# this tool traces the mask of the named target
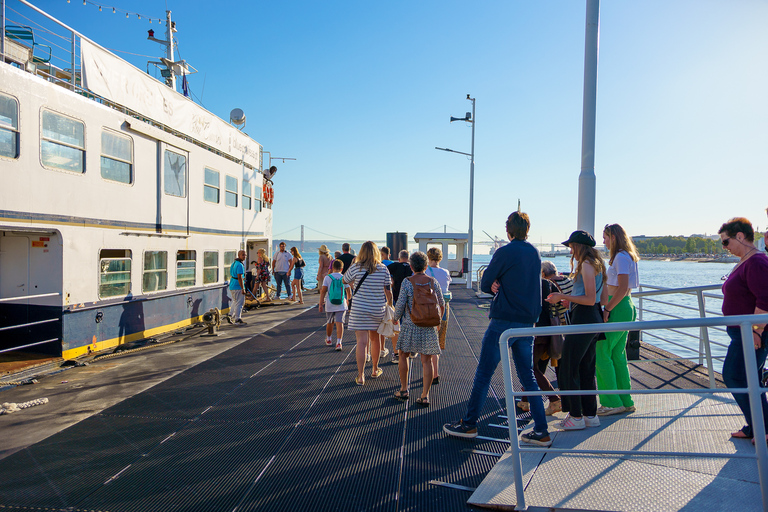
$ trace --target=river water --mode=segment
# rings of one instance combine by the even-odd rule
[[[668,288],[678,288],[722,284],[722,278],[734,267],[735,263],[726,263],[683,261],[649,261],[641,260],[639,264],[640,284]],[[698,308],[698,302],[696,296],[676,294],[653,298],[670,304],[663,304],[643,299],[642,304],[642,320],[655,320],[670,319],[669,315],[686,318],[698,318],[699,314],[697,310],[684,309],[685,307]],[[651,331],[643,333],[643,341],[683,357],[697,357],[699,346],[699,329],[681,329],[684,334],[667,331]],[[713,357],[724,357],[729,338],[723,331],[709,329],[709,336],[712,343],[711,350]],[[314,288],[316,284],[315,278],[318,267],[317,255],[310,253],[305,255],[307,262],[305,284],[306,288]],[[485,254],[475,254],[473,262],[473,277],[480,267],[489,263],[492,256]],[[570,258],[565,256],[548,258],[555,263],[559,271],[568,272],[570,268]],[[721,300],[705,297],[706,311],[720,313]],[[722,359],[713,359],[713,366],[718,373],[722,367]],[[721,296],[720,289],[707,291],[707,294]],[[635,296],[634,301],[636,306],[640,307],[640,300]],[[706,316],[714,316],[708,312]]]

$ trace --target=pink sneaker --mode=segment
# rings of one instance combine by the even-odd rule
[[[569,415],[565,419],[559,422],[555,423],[554,427],[564,430],[581,430],[586,428],[586,424],[584,416],[577,420]]]

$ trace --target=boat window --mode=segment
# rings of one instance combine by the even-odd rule
[[[133,165],[132,156],[133,152],[132,139],[128,136],[106,130],[102,130],[101,145],[101,175],[105,179],[122,183],[129,184],[133,183]]]
[[[229,271],[232,264],[235,260],[236,256],[236,251],[224,251],[223,264],[225,270],[223,278],[224,282],[228,282],[230,277],[230,273]]]
[[[19,105],[15,98],[0,94],[0,156],[12,158],[18,158],[19,154],[19,142],[18,121]]]
[[[242,191],[243,197],[242,201],[243,209],[250,210],[252,201],[251,194],[252,189],[249,181],[243,180],[242,187]]]
[[[127,296],[131,290],[131,250],[120,250],[108,249],[100,251],[100,276],[99,297],[103,298],[119,296]]]
[[[262,210],[262,188],[255,186],[254,187],[254,208],[257,212],[261,212]]]
[[[145,251],[144,256],[144,261],[142,283],[142,289],[144,293],[167,290],[167,251]]]
[[[186,197],[186,183],[187,161],[186,156],[170,150],[166,149],[164,159],[164,189],[166,194],[179,197]]]
[[[215,203],[220,203],[220,179],[219,172],[206,167],[204,173],[204,201]]]
[[[51,111],[43,110],[42,115],[42,126],[41,157],[43,165],[52,168],[83,173],[85,172],[85,158],[84,123]]]
[[[443,255],[449,260],[456,260],[457,258],[457,244],[447,244],[447,255]]]
[[[195,286],[196,261],[196,251],[183,250],[177,251],[176,274],[176,287],[178,288]]]
[[[218,266],[218,258],[219,254],[218,251],[204,251],[203,276],[203,284],[209,284],[218,282],[219,267]]]
[[[238,183],[236,178],[228,175],[226,177],[226,188],[225,203],[227,206],[236,207],[238,206]]]

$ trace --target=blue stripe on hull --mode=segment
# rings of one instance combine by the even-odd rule
[[[113,340],[112,345],[143,338],[148,331],[161,332],[163,328],[173,329],[175,325],[184,322],[190,323],[212,308],[227,309],[231,303],[225,286],[205,289],[198,289],[185,293],[162,297],[144,297],[115,304],[81,310],[65,310],[63,317],[63,337],[62,350],[65,352]],[[94,347],[93,350],[102,349]]]

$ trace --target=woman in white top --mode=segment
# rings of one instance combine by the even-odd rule
[[[609,266],[607,270],[607,288],[609,300],[604,306],[603,316],[605,322],[627,322],[636,320],[636,310],[631,298],[631,290],[639,286],[638,271],[639,254],[631,239],[619,224],[610,224],[605,226],[602,239],[609,252]],[[596,347],[596,374],[598,390],[630,389],[631,385],[626,354],[627,331],[605,333],[605,339],[598,341]],[[635,407],[630,394],[599,395],[600,405],[598,415],[603,416],[635,411]]]
[[[445,269],[439,267],[439,263],[442,259],[442,252],[440,248],[432,247],[427,252],[428,261],[428,266],[425,274],[436,279],[440,286],[445,303],[444,311],[439,328],[438,335],[439,346],[441,350],[445,350],[445,342],[447,331],[447,325],[449,317],[449,303],[451,295],[448,289],[452,280],[449,272]],[[433,385],[439,383],[439,374],[438,367],[440,354],[436,354],[432,357]]]
[[[381,263],[380,252],[375,243],[368,241],[361,246],[360,252],[343,276],[344,283],[352,286],[353,292],[349,315],[349,329],[355,331],[356,341],[356,355],[358,371],[355,381],[359,386],[365,384],[364,372],[366,348],[370,342],[373,368],[371,374],[371,378],[379,378],[383,372],[378,366],[381,347],[377,330],[384,317],[386,305],[392,306],[391,279],[389,272],[385,266]]]

